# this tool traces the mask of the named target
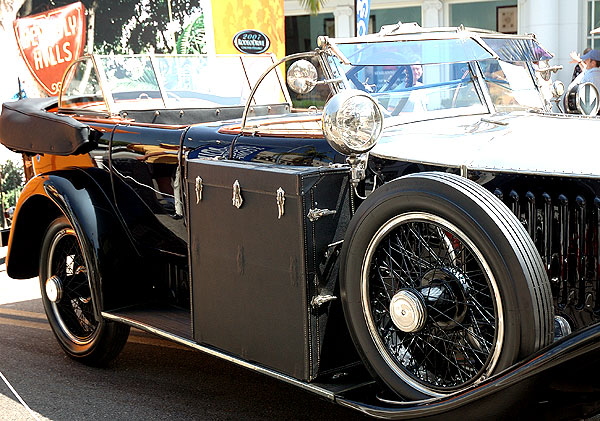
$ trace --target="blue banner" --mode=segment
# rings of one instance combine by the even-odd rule
[[[356,35],[360,36],[368,34],[368,30],[370,11],[370,0],[356,0],[355,6],[356,14]]]

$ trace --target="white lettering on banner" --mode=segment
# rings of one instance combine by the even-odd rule
[[[356,0],[356,35],[359,36],[365,35],[368,33],[368,29],[370,9],[370,0]]]

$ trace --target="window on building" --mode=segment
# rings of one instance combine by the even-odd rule
[[[466,27],[471,27],[503,32],[516,33],[517,22],[514,7],[518,5],[518,0],[496,0],[492,1],[465,2],[450,4],[450,26],[458,26],[462,24]],[[508,21],[504,20],[508,17]]]
[[[318,36],[322,35],[335,36],[335,19],[333,13],[321,13],[315,16],[311,15],[289,16],[285,16],[286,54],[290,54],[312,50],[317,47],[316,42]],[[388,25],[395,24],[399,22],[415,22],[421,25],[421,6],[413,7],[402,7],[382,9],[371,9],[368,32],[371,33],[378,32],[383,25]]]
[[[600,0],[588,0],[587,15],[587,28],[586,32],[587,42],[586,44],[591,48],[600,48],[600,34],[591,35],[590,31],[600,27]]]

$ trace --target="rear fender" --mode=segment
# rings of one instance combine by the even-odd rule
[[[122,300],[135,295],[127,294],[105,294],[117,287],[123,292],[128,288],[135,290],[132,284],[134,263],[139,256],[128,234],[109,199],[110,185],[109,176],[103,171],[96,169],[74,169],[59,171],[35,177],[28,182],[20,197],[15,213],[9,241],[9,249],[7,257],[7,272],[10,277],[20,279],[36,277],[39,271],[41,245],[47,228],[54,219],[62,215],[66,216],[72,225],[79,239],[81,246],[89,260],[87,264],[92,283],[91,287],[98,312],[121,306]]]

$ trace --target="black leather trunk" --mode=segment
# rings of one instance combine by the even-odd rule
[[[348,169],[281,166],[236,161],[190,160],[187,167],[188,215],[190,238],[194,339],[302,380],[312,380],[318,373],[321,345],[325,330],[327,303],[320,308],[310,304],[314,297],[334,289],[336,271],[332,271],[325,258],[328,246],[342,238],[349,215],[348,192]],[[237,180],[242,200],[240,208],[233,205],[234,184]],[[280,216],[277,198],[277,190],[282,188],[285,202]],[[310,221],[308,214],[316,209],[325,210],[324,216]]]

